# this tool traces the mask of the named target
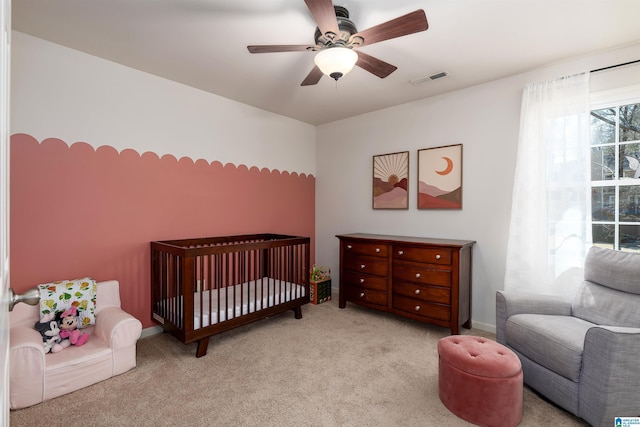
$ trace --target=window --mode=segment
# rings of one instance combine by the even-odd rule
[[[592,232],[594,245],[631,252],[640,252],[640,99],[634,102],[616,103],[605,106],[601,106],[591,111],[591,150]]]

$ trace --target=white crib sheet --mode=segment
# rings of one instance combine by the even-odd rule
[[[306,287],[302,285],[266,278],[248,282],[230,287],[194,293],[194,330],[248,314],[264,308],[271,307],[297,298],[306,296]],[[167,307],[173,307],[173,298],[168,301]]]

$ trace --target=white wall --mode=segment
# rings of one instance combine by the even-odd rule
[[[495,324],[495,291],[503,288],[505,258],[518,134],[522,88],[528,83],[640,59],[640,44],[629,47],[543,68],[500,80],[318,127],[316,198],[316,258],[318,263],[329,265],[334,273],[334,286],[338,284],[339,259],[337,234],[357,232],[477,240],[473,255],[472,319],[475,327],[492,330]],[[463,143],[463,210],[416,210],[417,149]],[[410,150],[409,193],[409,210],[372,210],[372,155]],[[640,83],[640,64],[591,75],[592,91]]]
[[[186,157],[229,163],[315,175],[315,126],[268,112],[49,42],[13,30],[12,35],[12,91],[16,94],[11,101],[11,133],[27,133],[40,140],[51,137],[59,138],[70,144],[81,140],[95,147],[108,145],[120,150],[132,148],[141,154],[148,151],[162,155],[171,154],[178,158]]]
[[[10,40],[11,16],[11,0],[0,0],[0,425],[9,425],[9,401],[8,397],[9,385],[9,319],[7,301],[8,303],[9,273],[9,184],[9,134],[8,130],[9,116],[8,110],[9,102],[9,69],[11,44]]]

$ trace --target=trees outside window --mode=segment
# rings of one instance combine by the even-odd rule
[[[632,252],[640,252],[640,102],[621,105],[613,105],[591,111],[591,169],[592,191],[592,232],[594,245]]]

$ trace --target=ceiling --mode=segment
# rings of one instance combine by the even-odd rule
[[[315,22],[303,0],[12,0],[12,26],[15,30],[253,106],[315,125],[350,117],[515,74],[590,53],[640,42],[640,0],[334,0],[334,4],[346,7],[359,31],[419,9],[424,9],[430,27],[426,31],[361,47],[363,52],[396,66],[397,70],[383,80],[357,67],[337,82],[325,76],[317,85],[301,87],[301,83],[313,67],[314,52],[292,52],[249,54],[246,45],[275,44],[314,44]],[[418,85],[409,82],[444,71],[448,73],[447,77]]]

